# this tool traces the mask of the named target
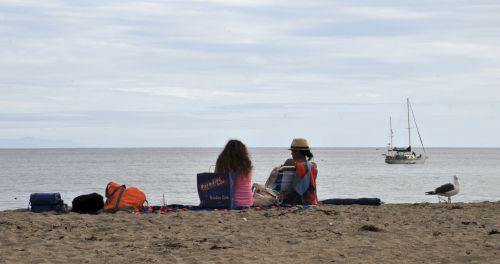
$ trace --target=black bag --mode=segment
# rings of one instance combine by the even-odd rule
[[[81,195],[73,199],[72,203],[72,207],[71,211],[83,214],[83,213],[90,214],[96,214],[98,211],[103,209],[104,205],[104,203],[103,196],[97,193],[90,193],[92,194]]]
[[[61,198],[60,193],[32,193],[30,196],[30,210],[33,212],[38,213],[42,212],[55,211],[59,213],[65,213],[67,209],[66,206]]]

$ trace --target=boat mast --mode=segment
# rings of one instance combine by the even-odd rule
[[[412,113],[412,117],[414,121],[414,123],[416,127],[417,131],[421,144],[421,145],[423,149],[425,155],[426,153],[426,151],[424,146],[423,143],[419,130],[418,126],[411,104],[409,105]],[[427,158],[427,156],[424,157]]]
[[[390,117],[390,143],[389,147],[392,151],[393,147],[393,136],[392,121],[392,117]]]
[[[408,141],[410,143],[408,143],[411,150],[411,139],[410,122],[410,107],[409,98],[407,98],[407,115],[408,131]]]

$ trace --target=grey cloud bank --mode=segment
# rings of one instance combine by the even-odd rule
[[[250,146],[287,146],[294,136],[308,137],[312,144],[319,147],[382,147],[388,142],[388,120],[391,115],[396,134],[396,144],[405,145],[405,99],[410,96],[426,147],[500,147],[500,87],[500,5],[492,1],[421,1],[402,4],[396,1],[292,1],[109,1],[105,2],[23,1],[1,1],[0,6],[0,32],[3,36],[0,42],[0,138],[10,146],[19,138],[30,137],[63,143],[57,145],[96,147],[220,147],[230,138],[239,138]]]

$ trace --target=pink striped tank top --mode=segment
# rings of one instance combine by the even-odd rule
[[[245,177],[241,175],[237,175],[235,183],[234,200],[234,205],[237,206],[244,206],[242,207],[252,206],[254,201],[253,199],[252,186],[252,176],[250,172],[246,177]]]

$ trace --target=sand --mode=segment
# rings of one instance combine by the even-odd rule
[[[307,209],[298,208],[233,211],[201,212],[185,211],[156,214],[138,215],[122,212],[114,214],[82,215],[74,213],[62,214],[9,211],[0,212],[0,263],[500,263],[500,202],[432,204],[386,204],[379,206],[329,206],[325,205]]]

